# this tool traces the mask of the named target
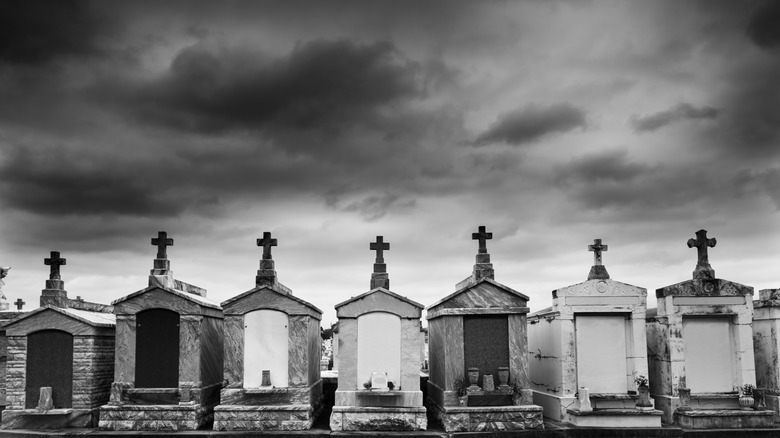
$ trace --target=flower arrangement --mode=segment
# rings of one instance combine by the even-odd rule
[[[755,387],[753,384],[747,383],[748,384],[744,384],[741,388],[744,396],[752,396],[754,391]]]
[[[387,385],[389,390],[393,390],[394,388],[394,383],[391,381],[387,381]]]
[[[639,387],[646,387],[650,384],[648,378],[642,375],[637,375],[639,376],[635,377],[634,381],[638,388]]]
[[[457,392],[458,397],[462,397],[467,395],[467,391],[466,386],[462,378],[457,378],[454,382],[454,386]]]
[[[364,388],[368,390],[372,389],[371,388],[371,383],[370,378],[369,380],[363,383]]]

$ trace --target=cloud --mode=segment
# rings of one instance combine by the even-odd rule
[[[758,46],[764,49],[770,49],[780,45],[780,3],[773,0],[765,0],[753,10],[747,25],[747,33],[750,39]]]
[[[518,145],[531,142],[547,135],[554,133],[566,132],[579,127],[585,128],[587,124],[585,112],[581,109],[568,104],[561,103],[545,107],[541,107],[533,104],[507,113],[501,114],[493,124],[484,132],[479,135],[474,142],[475,145],[484,145],[492,143],[503,142],[513,145]]]
[[[37,0],[0,2],[0,62],[15,64],[39,65],[61,57],[76,56],[91,56],[101,53],[100,39],[110,31],[113,22],[108,17],[93,8],[91,3],[80,0],[61,0],[55,1]]]
[[[219,133],[229,130],[260,131],[272,127],[290,129],[317,129],[334,133],[360,123],[397,102],[422,96],[421,80],[415,63],[407,59],[389,42],[361,43],[346,39],[338,40],[316,40],[299,44],[286,56],[272,58],[252,48],[228,46],[215,40],[201,41],[180,51],[173,59],[168,70],[161,76],[145,81],[129,81],[123,85],[109,79],[93,91],[99,99],[114,103],[119,110],[126,111],[135,119],[145,123],[180,130],[204,133]],[[114,93],[118,84],[122,88]]]
[[[681,103],[674,107],[667,110],[645,116],[633,115],[629,118],[629,123],[636,132],[643,132],[654,131],[670,124],[677,123],[687,120],[708,119],[714,119],[719,115],[720,110],[710,107],[706,107],[696,108],[687,103]]]
[[[567,185],[575,185],[586,183],[607,182],[620,184],[628,182],[653,169],[649,166],[628,161],[628,151],[624,149],[609,149],[607,150],[573,159],[566,165],[557,167],[557,178],[560,184]]]
[[[369,222],[375,221],[385,216],[391,209],[396,210],[406,209],[415,207],[416,201],[413,199],[405,199],[400,195],[396,193],[386,193],[371,195],[357,201],[350,202],[345,205],[340,200],[338,196],[332,193],[326,197],[326,203],[329,207],[348,212],[358,212],[363,219]]]

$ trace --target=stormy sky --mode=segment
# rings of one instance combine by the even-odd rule
[[[149,240],[164,229],[176,242],[168,251],[175,277],[207,289],[210,297],[220,302],[252,288],[262,250],[254,242],[268,230],[280,241],[273,253],[280,281],[324,311],[323,326],[335,322],[334,304],[367,291],[374,258],[368,244],[381,234],[391,247],[385,254],[392,290],[427,306],[454,291],[454,284],[470,274],[478,244],[470,238],[480,224],[494,233],[488,245],[499,281],[530,296],[532,311],[551,305],[551,290],[585,280],[593,259],[586,246],[599,237],[610,247],[602,258],[613,279],[647,288],[654,306],[654,289],[691,278],[697,255],[685,242],[703,227],[719,242],[709,255],[717,276],[761,289],[780,287],[780,2],[772,1],[440,1],[262,1],[200,2],[27,0],[0,2],[0,265],[12,267],[3,290],[10,301],[21,298],[34,308],[49,272],[42,259],[55,249],[68,260],[61,272],[70,296],[105,303],[145,287],[156,251]]]

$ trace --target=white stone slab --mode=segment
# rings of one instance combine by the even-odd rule
[[[728,392],[733,390],[732,345],[730,330],[731,323],[729,318],[715,317],[713,318],[683,318],[683,332],[686,384],[692,393]]]
[[[584,387],[589,388],[591,393],[627,393],[626,346],[626,318],[622,316],[594,315],[583,316],[577,315],[575,319],[577,347],[577,369],[578,387]]]
[[[286,313],[274,310],[263,309],[247,313],[244,317],[245,332],[244,383],[244,388],[260,387],[262,382],[262,370],[270,370],[271,385],[277,387],[288,387],[288,364],[289,318]]]
[[[388,380],[399,386],[401,371],[401,319],[396,315],[383,312],[371,312],[358,317],[357,346],[357,378],[358,388],[362,388],[363,383],[370,380],[373,372],[386,372]]]

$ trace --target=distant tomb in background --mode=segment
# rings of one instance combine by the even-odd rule
[[[426,430],[427,420],[420,387],[421,339],[420,334],[422,305],[389,290],[389,280],[382,252],[389,249],[389,244],[383,241],[382,236],[377,236],[377,241],[370,244],[370,249],[376,251],[376,260],[371,278],[371,290],[335,306],[338,319],[338,346],[334,348],[338,366],[338,388],[335,395],[335,403],[330,419],[330,426],[332,431]],[[381,387],[382,378],[375,373],[383,373],[386,377],[386,388]]]
[[[697,247],[698,260],[692,279],[655,290],[659,308],[647,310],[647,336],[651,394],[655,401],[656,408],[663,411],[663,423],[675,423],[687,429],[772,427],[773,412],[741,407],[742,387],[756,384],[751,323],[753,318],[752,287],[717,278],[708,260],[708,248],[715,246],[717,240],[708,238],[705,230],[698,230],[695,239],[688,239],[688,248]]]
[[[3,327],[7,338],[7,362],[6,391],[8,406],[2,413],[2,429],[51,429],[96,427],[100,405],[108,401],[111,378],[113,374],[115,319],[110,306],[68,299],[60,273],[60,268],[66,261],[54,250],[44,264],[51,266],[50,276],[40,298],[41,307],[11,321]],[[41,394],[45,395],[48,400],[40,400]]]
[[[780,289],[765,289],[759,291],[759,299],[753,302],[754,309],[753,322],[753,336],[757,384],[758,393],[756,399],[759,403],[763,402],[767,409],[774,411],[774,423],[780,423],[780,364],[777,360],[780,356]]]
[[[661,412],[653,408],[646,385],[638,385],[634,379],[648,376],[645,324],[647,290],[643,288],[612,280],[602,262],[602,252],[609,248],[598,239],[587,248],[594,253],[594,262],[587,277],[587,281],[552,291],[553,306],[535,313],[529,316],[529,346],[530,378],[534,394],[534,403],[544,406],[546,417],[580,426],[603,427],[661,427]]]
[[[255,282],[256,287],[222,303],[225,319],[225,345],[224,374],[229,385],[221,390],[221,404],[215,408],[214,430],[303,430],[311,427],[322,405],[322,381],[320,377],[321,340],[320,331],[321,310],[311,304],[292,295],[291,290],[278,281],[270,248],[277,245],[277,239],[272,239],[268,231],[256,243],[264,248]]]
[[[532,404],[528,375],[526,321],[528,297],[494,280],[494,271],[485,243],[493,236],[481,225],[471,238],[480,241],[472,275],[457,285],[455,292],[427,308],[429,348],[428,406],[435,418],[439,419],[447,432],[510,430],[542,428],[542,408]]]
[[[218,404],[223,375],[223,313],[219,304],[207,298],[205,290],[174,279],[166,249],[174,243],[164,231],[151,241],[159,250],[149,277],[149,286],[113,302],[117,321],[115,370],[109,403],[101,407],[99,428],[110,430],[194,430],[202,427],[213,418],[213,407]]]
[[[14,304],[17,310],[2,310],[2,305],[0,302],[0,412],[7,406],[6,395],[6,378],[7,352],[8,342],[4,325],[11,320],[23,314],[21,310],[26,303],[19,297]],[[10,271],[11,267],[0,267],[0,290],[4,287],[5,283],[3,279],[7,276]],[[3,292],[2,296],[5,296]]]

